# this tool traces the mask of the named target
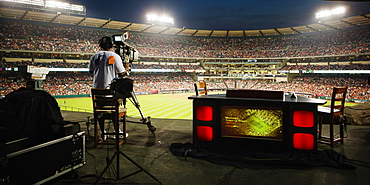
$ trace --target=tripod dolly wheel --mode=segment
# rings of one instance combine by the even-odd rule
[[[154,125],[150,125],[150,127],[148,124],[149,131],[153,133],[156,131],[156,127]]]
[[[141,121],[143,121],[143,124],[147,124],[147,126],[150,132],[154,133],[156,130],[156,126],[152,125],[151,122],[151,117],[149,116]]]

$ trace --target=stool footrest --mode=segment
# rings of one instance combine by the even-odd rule
[[[100,140],[98,143],[100,144],[98,145],[115,145],[116,143],[116,142],[104,140]],[[125,143],[126,141],[127,140],[123,140],[119,142],[119,145],[121,145]]]
[[[330,144],[331,144],[330,139],[330,137],[328,136],[321,136],[318,140],[319,143]],[[333,143],[339,142],[343,142],[343,138],[333,138]]]

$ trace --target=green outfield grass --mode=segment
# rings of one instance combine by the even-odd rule
[[[156,94],[154,95],[138,95],[137,98],[141,106],[141,109],[145,117],[150,116],[153,118],[179,119],[192,119],[192,100],[186,99],[193,94]],[[79,108],[81,112],[82,111],[92,112],[92,101],[91,97],[86,97],[82,98],[60,98],[56,99],[58,103],[62,110],[71,110],[71,107],[73,107],[73,111],[77,111]],[[130,117],[141,118],[140,114],[137,108],[129,101],[127,103],[127,115]]]
[[[194,94],[155,94],[153,95],[138,95],[137,98],[141,106],[142,111],[145,117],[150,116],[153,118],[180,119],[192,119],[192,100],[189,100],[188,97]],[[62,110],[82,111],[93,112],[92,103],[91,97],[86,97],[82,98],[58,98],[57,101]],[[140,114],[136,108],[131,102],[127,102],[128,117],[141,118]],[[346,102],[346,106],[350,106],[357,105],[357,103]],[[328,101],[326,105],[330,105],[330,101]],[[73,110],[70,108],[73,107]]]
[[[360,104],[358,103],[346,102],[345,105],[346,106],[352,106]],[[330,106],[330,102],[332,101],[328,100],[326,104],[323,106]],[[336,103],[337,105],[337,102]]]

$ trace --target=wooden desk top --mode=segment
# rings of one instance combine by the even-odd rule
[[[298,96],[295,98],[291,98],[291,96],[286,94],[282,100],[278,99],[266,99],[252,98],[230,97],[226,97],[226,94],[212,94],[212,95],[192,96],[188,97],[188,99],[201,100],[227,100],[246,101],[262,101],[269,102],[288,103],[308,104],[312,104],[323,105],[327,102],[326,100],[311,98],[309,98]]]

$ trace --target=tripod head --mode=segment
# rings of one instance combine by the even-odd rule
[[[127,77],[123,76],[123,77],[116,78],[112,80],[110,89],[111,89],[113,96],[113,98],[118,99],[123,99],[127,98],[132,97],[133,87],[133,82],[135,81]]]

